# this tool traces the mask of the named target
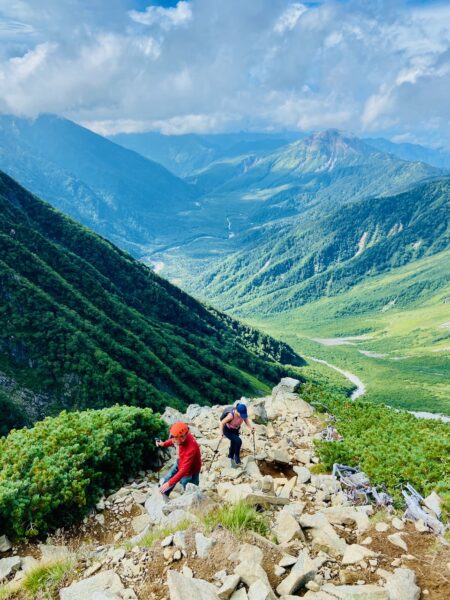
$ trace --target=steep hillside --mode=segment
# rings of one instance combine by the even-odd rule
[[[30,396],[19,393],[14,396],[27,416],[33,419],[62,408],[101,407],[121,403],[161,408],[168,404],[181,406],[193,402],[203,404],[213,401],[229,402],[236,397],[275,380],[284,370],[279,363],[301,364],[301,360],[290,348],[200,304],[112,245],[34,197],[6,175],[0,174],[0,299],[0,346],[1,350],[0,369],[6,375],[1,381],[16,382],[18,388],[35,392],[33,403],[22,400]]]
[[[435,254],[450,247],[449,219],[450,179],[444,178],[433,182],[421,184],[401,194],[369,199],[346,206],[317,221],[303,219],[291,224],[281,222],[262,229],[254,239],[250,239],[247,249],[237,253],[221,263],[215,263],[191,289],[212,299],[223,308],[247,315],[275,313],[300,306],[324,296],[334,296],[350,288],[363,279],[414,261],[422,257]]]
[[[0,117],[0,168],[33,192],[48,201],[53,205],[136,255],[141,255],[141,246],[152,247],[159,243],[182,236],[184,231],[183,211],[195,207],[193,200],[195,193],[193,188],[156,163],[149,160],[63,118],[49,115],[32,120],[4,116]]]

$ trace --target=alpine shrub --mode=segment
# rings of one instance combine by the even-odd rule
[[[104,492],[119,487],[124,480],[134,475],[141,469],[151,467],[156,453],[155,438],[164,437],[167,431],[165,423],[149,409],[121,406],[104,409],[79,412],[63,412],[54,418],[47,418],[30,429],[13,430],[7,437],[0,439],[0,532],[19,537],[33,537],[62,526],[67,526],[83,517],[98,500]]]

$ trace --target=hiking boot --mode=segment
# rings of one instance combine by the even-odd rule
[[[232,469],[234,469],[238,468],[239,465],[236,462],[233,458],[229,460],[231,464],[230,465]]]

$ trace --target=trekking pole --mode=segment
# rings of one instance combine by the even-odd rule
[[[253,444],[253,450],[254,458],[256,461],[256,454],[255,437],[255,432],[256,431],[252,430]]]
[[[219,448],[223,438],[221,437],[218,443],[217,447],[214,451],[212,460],[211,461],[210,466],[209,468],[211,469],[213,463],[218,453]]]

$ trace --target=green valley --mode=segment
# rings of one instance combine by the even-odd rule
[[[450,251],[446,250],[433,256],[424,258],[404,267],[393,269],[387,274],[371,278],[334,297],[322,298],[297,309],[274,316],[250,320],[260,327],[291,344],[293,348],[302,349],[304,356],[321,359],[357,375],[366,385],[365,399],[404,409],[450,414],[450,280],[449,275]],[[343,377],[327,367],[310,361],[304,372],[313,374],[318,371],[335,383],[343,384]]]

